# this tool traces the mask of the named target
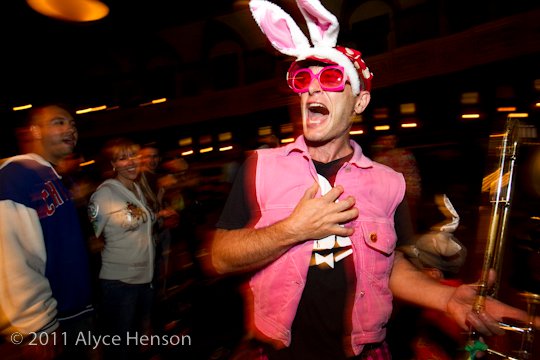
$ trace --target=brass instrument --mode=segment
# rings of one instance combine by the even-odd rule
[[[497,141],[499,154],[498,166],[496,170],[484,178],[483,191],[490,191],[491,215],[490,222],[480,281],[478,283],[478,294],[472,309],[479,314],[485,307],[485,301],[488,296],[496,297],[499,289],[503,258],[506,242],[510,209],[512,202],[517,154],[519,142],[519,133],[520,121],[516,118],[508,116],[503,133],[491,136],[492,140]],[[516,360],[532,360],[532,350],[534,338],[534,316],[537,306],[540,302],[540,295],[527,292],[519,293],[527,304],[527,310],[530,320],[522,326],[516,326],[504,323],[499,323],[502,329],[521,335],[520,349],[510,356],[489,348],[486,344],[476,347],[475,351],[470,351],[470,359],[474,359],[474,352],[480,350],[503,359]],[[497,275],[494,286],[490,287],[488,283],[490,269],[494,269]],[[479,342],[474,331],[471,336],[472,341]]]

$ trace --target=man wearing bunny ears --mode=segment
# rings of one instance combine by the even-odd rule
[[[266,0],[251,0],[250,7],[254,18],[273,46],[282,53],[296,58],[287,74],[288,85],[300,96],[303,132],[294,143],[278,148],[257,150],[246,162],[237,177],[218,224],[211,247],[212,266],[219,273],[247,273],[251,274],[247,291],[247,324],[250,335],[262,345],[265,357],[272,359],[390,359],[390,354],[385,343],[386,325],[392,310],[392,296],[423,306],[448,312],[466,331],[470,324],[483,334],[501,333],[497,320],[504,316],[525,320],[524,312],[492,300],[487,301],[487,311],[473,314],[472,307],[476,292],[473,286],[450,287],[440,284],[416,269],[396,248],[395,212],[404,199],[405,183],[402,175],[367,158],[358,144],[349,138],[352,116],[362,112],[369,103],[372,75],[357,50],[336,46],[339,25],[336,18],[324,8],[318,0],[296,0],[307,22],[312,45],[291,17],[280,8]]]

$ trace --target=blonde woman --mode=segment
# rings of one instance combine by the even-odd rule
[[[148,206],[143,192],[137,182],[139,174],[138,145],[126,139],[117,139],[108,143],[104,150],[104,154],[114,172],[114,177],[106,180],[97,188],[89,203],[89,218],[92,223],[96,237],[101,237],[104,243],[101,268],[99,274],[101,289],[101,318],[103,329],[108,335],[120,335],[125,342],[127,337],[140,336],[149,332],[152,301],[153,296],[152,281],[154,270],[154,257],[155,249],[152,233],[152,228],[155,216]],[[104,348],[104,354],[116,358],[130,356],[123,345]]]

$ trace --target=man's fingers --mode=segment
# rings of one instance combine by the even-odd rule
[[[348,209],[354,206],[356,202],[355,198],[351,196],[348,196],[348,197],[337,202],[336,201],[337,208],[341,211]]]
[[[488,298],[486,304],[486,310],[491,314],[496,314],[495,316],[499,319],[511,319],[516,320],[522,322],[528,322],[528,315],[526,311],[522,309],[507,305],[495,299]]]
[[[473,311],[468,313],[467,317],[467,321],[470,322],[473,327],[482,334],[487,336],[496,335],[502,335],[506,332],[501,327],[498,321],[495,319],[485,311],[477,313]]]
[[[307,189],[304,194],[303,199],[304,200],[306,200],[311,199],[315,197],[319,189],[319,184],[315,181],[310,188]]]
[[[491,288],[495,283],[497,278],[497,274],[495,270],[493,268],[489,270],[488,277],[488,288]]]
[[[335,235],[345,237],[352,235],[354,233],[354,229],[353,228],[345,227],[338,225],[336,225],[333,232],[334,232]]]
[[[340,185],[338,185],[334,187],[323,196],[323,198],[324,198],[331,202],[335,202],[343,192],[344,190],[342,186]],[[342,200],[338,201],[341,202],[341,201]]]
[[[320,197],[332,203],[334,203],[344,191],[343,187],[341,185],[337,185],[331,189],[324,195]],[[304,194],[303,199],[311,199],[315,197],[319,189],[319,184],[315,181],[312,186],[306,190]],[[347,206],[343,208],[345,209],[351,207],[354,203],[354,198],[350,196],[346,198],[349,200],[344,204],[350,204]],[[345,200],[341,200],[336,203],[342,203]]]
[[[331,222],[339,224],[344,224],[358,217],[358,209],[353,207],[354,208],[348,208],[341,210],[337,213],[331,216],[328,220]]]
[[[467,322],[475,329],[482,334],[488,336],[496,335],[500,335],[504,334],[504,330],[499,326],[499,323],[492,318],[488,316],[485,312],[476,313],[472,311],[467,314]]]

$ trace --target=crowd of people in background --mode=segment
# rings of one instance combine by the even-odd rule
[[[95,163],[89,168],[82,167],[83,156],[75,152],[78,136],[75,119],[67,105],[53,103],[34,107],[28,115],[28,124],[19,129],[21,154],[3,162],[0,170],[1,200],[1,237],[0,266],[3,271],[0,293],[0,330],[3,335],[0,346],[7,359],[50,359],[145,358],[181,355],[194,359],[210,357],[215,352],[225,357],[241,335],[242,315],[234,287],[209,278],[204,271],[200,254],[203,239],[219,209],[221,188],[212,194],[208,187],[200,194],[199,179],[188,173],[189,164],[176,154],[165,151],[164,158],[157,143],[139,144],[128,138],[112,138],[102,147]],[[126,339],[117,346],[73,346],[83,331],[97,335],[134,334],[138,336],[157,334],[178,334],[199,336],[199,340],[190,346],[174,347],[126,346]],[[35,346],[22,346],[8,336],[15,333],[21,334],[23,345],[32,342],[32,336],[67,336],[69,340],[41,341]],[[212,311],[205,309],[210,295],[218,287],[224,301]],[[227,318],[228,333],[212,322]]]

